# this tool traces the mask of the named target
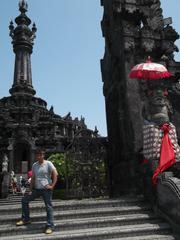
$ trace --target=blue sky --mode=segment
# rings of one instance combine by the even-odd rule
[[[100,66],[100,60],[103,56],[104,52],[104,40],[101,33],[100,22],[102,18],[103,10],[100,4],[100,0],[28,0],[29,9],[28,15],[36,24],[38,29],[32,57],[32,63],[33,85],[37,92],[36,96],[40,97],[47,101],[49,108],[52,104],[56,113],[62,116],[66,115],[70,111],[73,117],[85,117],[87,126],[92,129],[97,126],[101,135],[106,135],[106,123],[104,97],[102,91],[102,84]],[[19,14],[18,9],[18,0],[1,0],[0,7],[0,98],[9,95],[9,90],[13,82],[14,59],[8,27],[10,20],[15,18]],[[180,34],[180,27],[178,11],[179,0],[162,0],[164,17],[173,16],[173,25]],[[180,61],[179,54],[175,58]],[[177,42],[180,47],[179,40]]]
[[[172,17],[173,24],[172,25],[175,30],[180,34],[180,22],[179,7],[180,1],[178,0],[161,0],[161,5],[163,10],[163,14],[164,18],[171,17]],[[180,61],[180,53],[176,53],[175,55],[175,59],[176,61]],[[180,49],[180,40],[178,40],[175,42],[179,49]]]

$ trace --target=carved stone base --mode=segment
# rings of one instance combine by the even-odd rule
[[[180,179],[175,177],[174,176],[172,172],[165,172],[159,177],[158,181],[157,190],[157,204],[159,209],[170,223],[171,223],[175,231],[179,232],[180,234],[180,229],[176,226],[180,226]]]
[[[4,173],[3,178],[2,184],[1,187],[1,194],[2,198],[6,198],[8,195],[9,191],[10,179],[10,175],[8,173]]]

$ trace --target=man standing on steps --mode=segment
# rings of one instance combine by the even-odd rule
[[[54,225],[53,216],[52,195],[52,191],[57,181],[57,171],[52,162],[48,161],[44,159],[45,153],[45,151],[40,149],[36,151],[36,159],[37,161],[33,164],[32,169],[32,175],[29,194],[22,198],[22,216],[21,220],[16,222],[16,226],[20,226],[28,224],[30,224],[29,203],[31,201],[41,196],[43,199],[46,207],[47,217],[47,222],[45,232],[47,234],[51,234],[53,231]]]

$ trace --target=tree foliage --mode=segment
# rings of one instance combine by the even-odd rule
[[[49,158],[47,159],[52,162],[56,168],[61,180],[64,181],[65,181],[66,174],[66,170],[65,155],[64,153],[54,153],[56,154],[51,154]]]

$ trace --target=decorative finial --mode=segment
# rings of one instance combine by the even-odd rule
[[[52,105],[49,110],[51,113],[54,113],[54,107]]]
[[[152,62],[151,57],[152,56],[148,56],[147,61],[146,59],[146,63],[151,63]]]
[[[36,34],[35,34],[37,30],[36,24],[34,23],[33,22],[32,31],[31,41],[33,44],[34,39],[36,38]]]
[[[28,6],[27,2],[24,0],[20,0],[19,5],[19,9],[21,13],[23,13],[27,12]]]
[[[97,126],[95,126],[94,133],[97,137],[99,130],[98,132]]]
[[[10,32],[9,34],[13,39],[14,33],[14,25],[12,19],[10,22],[9,28]]]
[[[34,23],[33,22],[32,31],[34,33],[34,35],[37,30],[36,24]]]

